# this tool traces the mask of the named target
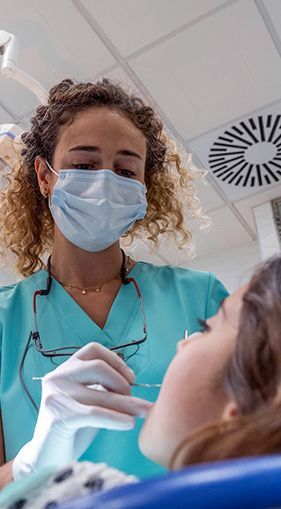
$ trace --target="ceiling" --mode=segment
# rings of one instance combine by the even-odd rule
[[[20,0],[0,0],[0,28],[16,35],[20,41],[19,66],[48,88],[56,82],[66,77],[92,81],[104,75],[124,81],[157,106],[170,133],[188,152],[192,152],[196,166],[210,169],[206,184],[197,182],[198,193],[213,223],[209,234],[197,233],[198,255],[203,256],[253,241],[256,236],[252,207],[281,195],[281,143],[279,138],[281,126],[281,0],[116,0]],[[37,103],[36,97],[18,83],[0,76],[0,124],[14,122],[26,127],[31,113]],[[146,258],[173,263],[183,263],[187,256],[179,253],[173,242],[163,241],[158,253],[152,255],[147,247],[140,243],[137,248]]]

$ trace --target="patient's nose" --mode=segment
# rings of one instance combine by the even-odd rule
[[[196,336],[201,335],[201,332],[198,331],[193,333],[187,337],[177,342],[177,349],[176,347],[177,353],[181,351],[189,342],[193,340]]]

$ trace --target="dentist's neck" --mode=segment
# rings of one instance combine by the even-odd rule
[[[57,280],[83,287],[92,286],[99,283],[120,271],[122,263],[122,254],[118,242],[103,251],[97,252],[89,252],[79,248],[71,243],[55,228],[55,238],[53,250],[51,258],[51,270],[52,274]]]

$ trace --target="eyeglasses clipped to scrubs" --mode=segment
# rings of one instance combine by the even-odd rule
[[[38,296],[46,296],[50,294],[52,283],[52,277],[50,264],[51,258],[49,256],[47,263],[47,268],[48,274],[46,282],[46,289],[35,290],[33,297],[34,330],[30,332],[19,366],[19,375],[20,381],[25,392],[36,411],[38,411],[38,407],[30,393],[23,378],[23,368],[27,353],[32,341],[34,345],[35,350],[42,355],[49,358],[55,364],[53,359],[57,357],[69,357],[83,346],[70,345],[53,349],[45,349],[42,344],[38,327],[37,318],[37,300]],[[122,264],[120,273],[122,284],[126,285],[133,283],[135,289],[140,303],[140,308],[143,320],[143,335],[141,339],[133,339],[130,341],[110,348],[110,350],[115,351],[126,361],[137,353],[141,344],[145,342],[147,338],[147,326],[142,295],[139,287],[135,279],[127,276],[125,252],[122,250]],[[135,348],[133,352],[129,351],[127,357],[121,350],[132,347]],[[149,387],[159,386],[159,384],[134,384]],[[34,379],[39,379],[42,377],[34,377]]]

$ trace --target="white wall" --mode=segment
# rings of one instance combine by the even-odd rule
[[[278,231],[276,222],[273,211],[272,203],[268,201],[253,208],[258,238],[259,249],[261,254],[261,258],[264,260],[280,252],[281,250],[280,235]]]
[[[210,271],[216,274],[216,275],[224,284],[230,292],[233,292],[250,278],[256,266],[261,262],[258,243],[256,242],[252,242],[240,246],[236,248],[232,248],[212,255],[207,257],[195,259],[191,264],[191,268]]]
[[[260,251],[258,241],[253,241],[246,243],[227,249],[220,250],[204,256],[198,256],[192,261],[193,248],[189,254],[188,249],[180,250],[177,247],[171,248],[172,243],[161,243],[158,251],[153,251],[148,243],[140,241],[134,243],[132,247],[125,249],[134,259],[139,260],[147,261],[158,265],[169,264],[201,270],[213,272],[224,284],[231,293],[249,280],[256,266],[261,263]]]
[[[21,278],[20,277],[20,276],[12,271],[10,267],[1,260],[0,271],[0,286],[9,285],[7,284],[13,283]]]

